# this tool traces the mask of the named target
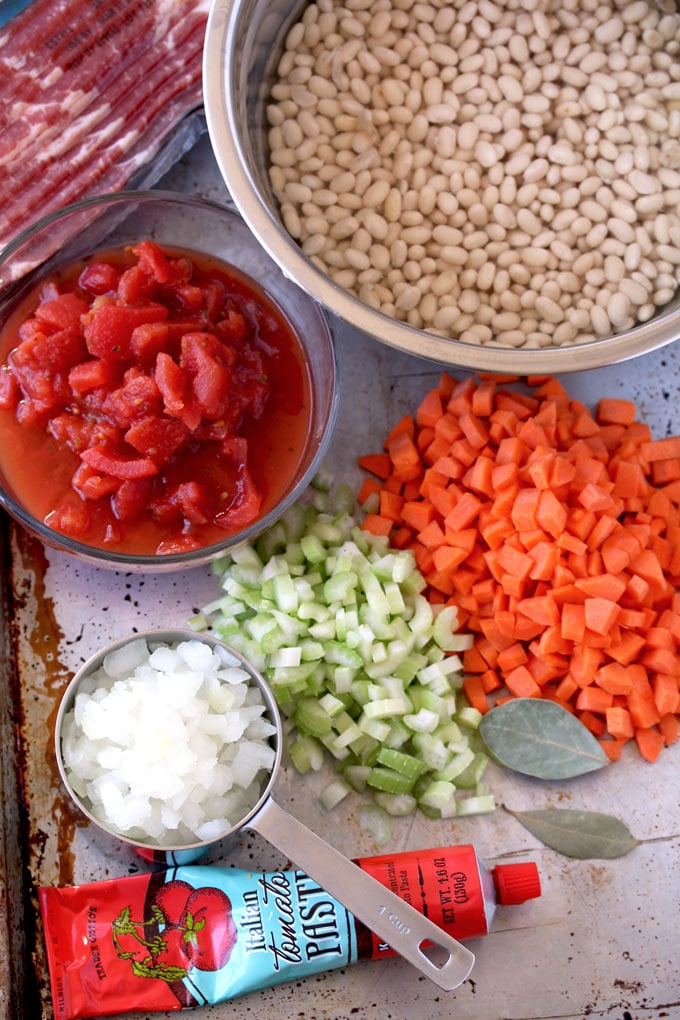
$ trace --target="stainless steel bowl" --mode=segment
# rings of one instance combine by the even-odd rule
[[[516,349],[473,345],[420,330],[376,311],[334,282],[308,258],[284,228],[268,178],[266,102],[288,29],[297,20],[306,4],[287,0],[214,0],[207,29],[204,59],[204,97],[210,137],[221,173],[235,203],[247,224],[284,273],[341,319],[390,347],[460,368],[523,374],[562,373],[596,368],[624,361],[663,347],[680,337],[680,293],[650,321],[616,335],[570,346],[539,349]]]

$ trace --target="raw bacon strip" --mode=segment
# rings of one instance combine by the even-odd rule
[[[148,36],[139,36],[136,29],[128,24],[121,26],[120,44],[123,48],[120,56],[103,67],[97,67],[94,60],[65,69],[55,67],[50,74],[36,80],[35,71],[31,74],[22,73],[14,75],[16,95],[6,96],[2,94],[4,118],[8,123],[0,135],[0,167],[31,160],[47,140],[59,135],[65,122],[87,111],[100,97],[109,95],[118,87],[117,80],[144,55],[148,48]]]
[[[95,5],[92,10],[78,12],[73,0],[68,0],[69,5],[75,9],[62,12],[72,22],[56,26],[56,35],[49,36],[42,33],[36,41],[26,40],[26,50],[17,56],[9,51],[9,45],[4,48],[0,37],[0,68],[6,83],[2,91],[3,104],[0,113],[0,125],[11,124],[14,133],[22,127],[21,113],[35,108],[38,114],[46,92],[50,94],[50,105],[61,100],[68,103],[69,90],[78,95],[86,90],[85,77],[95,84],[99,80],[99,91],[106,89],[106,79],[118,73],[117,61],[111,61],[107,67],[85,59],[87,47],[92,45],[90,23],[96,24]],[[151,11],[140,11],[138,18],[131,19],[126,8],[130,0],[123,3],[112,3],[107,12],[106,29],[107,37],[116,41],[120,61],[129,61],[139,51],[147,46],[148,33],[153,30],[153,15]],[[64,3],[53,5],[63,9]],[[12,36],[7,43],[15,41]]]
[[[160,75],[176,77],[178,84],[196,81],[196,48],[201,49],[204,36],[203,22],[188,18],[168,34],[164,42],[174,51],[182,53],[187,62],[187,71],[176,72],[174,68],[158,62],[156,51],[148,49],[115,81],[117,104],[113,112],[109,101],[100,102],[93,107],[91,102],[81,116],[73,116],[66,128],[57,122],[51,131],[44,131],[31,145],[28,154],[24,151],[20,160],[10,169],[3,165],[2,152],[0,147],[0,189],[9,188],[15,193],[30,184],[38,173],[43,179],[47,167],[60,165],[60,161],[67,158],[71,164],[80,162],[79,151],[83,144],[91,148],[97,145],[97,139],[107,137],[111,130],[112,119],[123,124],[137,127],[137,111],[131,103],[143,107],[148,102],[147,95],[154,95]],[[89,95],[96,97],[97,93],[92,90]],[[11,226],[11,218],[6,227]]]
[[[140,168],[153,157],[184,116],[202,103],[202,56],[206,17],[205,0],[98,0],[85,4],[82,0],[35,0],[0,30],[0,248],[36,218],[86,195],[122,189]]]
[[[22,191],[22,207],[15,212],[9,209],[0,232],[0,246],[8,242],[21,227],[23,202],[35,209],[38,202],[44,210],[45,205],[54,208],[75,201],[87,192],[117,190],[125,184],[131,173],[141,161],[131,168],[125,160],[125,175],[114,173],[113,179],[118,181],[118,187],[113,188],[103,179],[142,137],[158,116],[162,118],[168,102],[174,102],[172,121],[167,126],[171,127],[176,121],[176,106],[184,107],[187,100],[192,99],[191,106],[201,102],[200,75],[193,70],[184,75],[168,75],[162,64],[148,72],[146,81],[150,88],[149,97],[140,102],[139,94],[131,94],[128,101],[109,114],[95,133],[67,153],[69,177],[64,179],[62,163],[53,162],[38,172],[37,178],[25,182]],[[200,56],[203,36],[202,28],[196,34],[192,51]],[[146,156],[151,155],[155,149],[154,143],[147,147]]]

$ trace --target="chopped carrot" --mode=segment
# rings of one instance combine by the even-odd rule
[[[401,515],[401,520],[415,532],[419,533],[434,519],[435,515],[434,509],[429,503],[416,500],[410,500],[403,503]]]
[[[391,473],[391,461],[388,454],[384,453],[382,454],[375,454],[365,455],[358,458],[358,463],[361,468],[383,479],[388,478]]]
[[[447,517],[445,521],[447,527],[454,531],[468,528],[478,515],[481,504],[480,499],[473,493],[467,491],[461,498]]]
[[[497,665],[504,673],[518,666],[523,665],[528,661],[527,654],[522,643],[518,641],[499,653]]]
[[[610,398],[604,397],[599,400],[596,411],[596,417],[598,422],[604,424],[609,423],[630,426],[635,421],[636,409],[635,404],[631,401],[615,398]]]
[[[628,705],[632,720],[636,728],[647,729],[659,723],[660,715],[657,709],[652,688],[645,674],[637,677],[628,696]]]
[[[393,521],[397,522],[401,520],[401,512],[404,501],[401,496],[388,490],[383,488],[380,493],[380,499],[379,504],[381,516],[386,517]]]
[[[648,728],[639,728],[635,730],[634,738],[642,757],[650,763],[656,761],[664,745],[664,737],[658,729]]]
[[[599,738],[605,734],[606,730],[606,722],[602,717],[589,710],[577,711],[576,715],[580,722],[595,736]]]
[[[374,513],[369,513],[365,515],[362,527],[366,530],[377,536],[389,536],[392,529],[393,523],[390,519]]]
[[[622,695],[627,696],[630,692],[633,686],[633,675],[620,663],[615,661],[608,663],[600,668],[597,672],[597,684],[603,689],[614,695]],[[628,736],[633,736],[631,732]]]
[[[441,416],[443,412],[442,399],[439,389],[435,388],[430,390],[423,399],[416,413],[416,424],[420,426],[429,426],[434,427]]]
[[[677,742],[680,735],[680,722],[676,713],[670,713],[661,717],[658,727],[664,739],[664,743],[667,745]]]
[[[375,497],[379,500],[380,495],[382,491],[380,484],[377,479],[369,478],[365,478],[358,493],[358,502],[361,507],[364,507],[367,502],[371,497]]]
[[[654,702],[659,715],[675,714],[680,711],[680,688],[677,676],[657,673],[652,680],[652,686],[654,697]]]
[[[586,598],[584,605],[585,624],[587,628],[603,635],[609,634],[618,616],[619,608],[617,602],[602,597]]]
[[[392,462],[392,474],[403,482],[418,477],[421,472],[422,467],[419,453],[412,439],[406,431],[400,431],[386,442],[386,448]]]
[[[489,711],[490,706],[482,680],[478,675],[472,675],[465,677],[463,683],[463,690],[468,701],[471,707],[476,708],[482,715]]]
[[[613,695],[599,687],[590,684],[589,686],[582,688],[577,696],[575,705],[577,712],[586,712],[605,713],[607,709],[612,707],[613,701]]]
[[[505,676],[505,683],[511,693],[518,697],[541,697],[541,689],[532,676],[529,670],[523,664],[512,669]]]
[[[618,706],[612,706],[607,709],[605,714],[607,730],[610,735],[616,739],[623,740],[632,738],[634,735],[634,730],[630,715],[626,708]]]
[[[680,479],[680,459],[674,457],[674,459],[655,461],[652,462],[652,480],[654,485],[661,486]]]
[[[640,452],[643,458],[648,462],[663,461],[671,460],[680,458],[680,436],[659,439],[648,442],[642,444]]]
[[[648,425],[636,420],[635,404],[621,398],[601,397],[594,414],[552,377],[529,377],[520,386],[493,374],[459,379],[442,372],[437,386],[426,392],[414,415],[405,414],[388,433],[381,453],[360,458],[360,466],[372,476],[359,490],[366,514],[362,527],[388,536],[395,548],[410,548],[425,579],[427,596],[434,603],[455,605],[475,644],[464,653],[464,694],[482,712],[510,697],[545,697],[560,703],[592,730],[611,761],[618,760],[625,742],[634,742],[645,760],[655,760],[662,747],[677,740],[680,723],[680,484],[680,436],[654,440]]]
[[[625,741],[624,739],[603,739],[599,741],[600,745],[611,763],[621,760],[622,751]]]

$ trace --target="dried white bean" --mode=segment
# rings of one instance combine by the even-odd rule
[[[652,316],[656,305],[669,300],[680,278],[680,16],[673,5],[653,7],[645,0],[628,0],[620,9],[588,0],[507,0],[476,0],[441,6],[415,0],[316,0],[289,31],[266,109],[270,151],[270,183],[280,202],[283,223],[313,261],[372,306],[417,326],[478,343],[533,347],[586,341]]]

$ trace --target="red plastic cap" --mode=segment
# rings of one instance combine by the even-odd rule
[[[539,897],[541,893],[540,878],[536,864],[531,862],[512,864],[500,864],[495,867],[493,872],[498,898],[498,903],[502,905],[520,904],[530,899]]]

